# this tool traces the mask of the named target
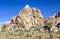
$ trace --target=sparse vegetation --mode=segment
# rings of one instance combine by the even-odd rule
[[[0,35],[0,39],[60,39],[60,30],[56,32],[55,32],[51,31],[53,32],[50,31],[52,26],[53,26],[53,23],[49,21],[52,21],[53,19],[53,22],[57,20],[53,18],[55,17],[54,16],[49,19],[49,20],[44,18],[41,14],[39,9],[34,8],[30,9],[31,8],[27,5],[25,9],[25,6],[23,10],[20,11],[22,12],[19,12],[19,14],[17,16],[13,17],[11,21],[9,21],[6,23],[4,23],[6,24],[1,27]],[[60,24],[59,22],[59,24],[58,28],[59,28]],[[58,20],[60,21],[60,19]],[[39,14],[40,14],[40,15],[39,16]],[[59,17],[60,17],[60,16],[59,15]],[[57,17],[56,16],[56,18],[57,18]],[[45,20],[46,20],[46,21],[45,22]],[[57,25],[57,24],[56,23],[56,25]],[[56,30],[56,29],[55,28],[55,30]],[[59,29],[57,29],[57,30],[58,30]]]
[[[5,25],[3,25],[1,31],[5,32],[7,29]]]
[[[49,38],[54,39],[56,38],[59,39],[60,35],[59,33],[51,32],[50,35],[51,33],[51,37],[48,36],[50,36],[48,32],[44,33],[46,32],[40,32],[39,29],[36,28],[38,27],[33,27],[35,26],[31,27],[28,31],[26,30],[19,31],[18,28],[16,31],[8,32],[0,32],[0,38],[3,39],[46,39],[48,38],[51,39]],[[6,28],[4,27],[3,27],[4,29]],[[37,32],[38,30],[39,32]],[[33,30],[32,31],[32,29],[33,29]],[[2,38],[3,37],[5,38]]]

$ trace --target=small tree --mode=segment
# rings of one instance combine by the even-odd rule
[[[51,22],[46,22],[44,27],[46,31],[46,29],[47,29],[50,35],[51,38],[51,33],[50,29],[51,29],[53,23]]]

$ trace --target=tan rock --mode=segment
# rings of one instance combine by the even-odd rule
[[[17,26],[18,28],[23,27],[27,29],[27,30],[34,25],[37,26],[41,26],[40,22],[41,23],[43,24],[44,20],[45,20],[41,13],[42,12],[38,9],[29,7],[29,5],[27,5],[22,9],[24,10],[21,10],[17,16],[12,17],[11,22],[12,23],[8,23],[8,22],[4,24],[7,26],[12,26],[13,29],[13,26]]]

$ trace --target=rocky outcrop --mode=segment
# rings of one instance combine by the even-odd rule
[[[29,5],[27,5],[22,9],[24,10],[21,10],[17,16],[12,17],[11,21],[5,23],[4,25],[7,26],[11,27],[14,28],[12,27],[19,28],[24,28],[28,30],[30,27],[35,26],[41,26],[45,24],[43,23],[45,19],[42,15],[40,10],[33,7],[34,8],[30,8]]]
[[[9,29],[7,30],[13,30],[20,29],[24,29],[29,30],[29,28],[33,26],[37,26],[41,27],[45,25],[45,24],[43,23],[48,22],[52,23],[52,26],[56,26],[59,22],[60,23],[59,19],[60,21],[60,12],[57,12],[59,13],[52,15],[54,16],[51,16],[47,19],[43,17],[40,10],[33,7],[32,9],[29,5],[26,5],[19,13],[19,14],[13,17],[12,17],[10,21],[4,23],[3,26],[7,26],[5,27]]]
[[[60,11],[55,15],[56,21],[57,24],[60,23]]]
[[[54,16],[50,16],[47,20],[49,22],[53,23],[53,26],[56,26],[59,22],[60,24],[60,12],[57,12],[59,13],[52,15]]]

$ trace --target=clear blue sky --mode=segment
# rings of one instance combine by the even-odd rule
[[[0,23],[1,23],[8,20],[12,17],[18,14],[19,11],[23,9],[26,4],[30,5],[30,7],[35,7],[41,10],[43,16],[47,17],[46,18],[54,14],[55,13],[57,13],[60,9],[60,0],[0,0]]]

